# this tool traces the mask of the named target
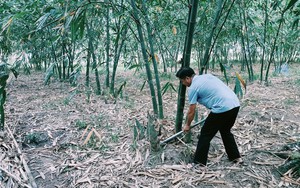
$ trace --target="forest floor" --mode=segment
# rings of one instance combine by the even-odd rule
[[[48,188],[59,187],[229,187],[300,187],[300,180],[293,176],[291,171],[283,175],[278,172],[277,167],[287,162],[273,153],[283,151],[285,144],[299,142],[300,136],[300,78],[299,66],[290,69],[288,77],[280,74],[270,76],[269,87],[256,81],[248,84],[246,92],[241,100],[241,109],[235,125],[232,130],[244,160],[244,164],[234,164],[228,161],[220,136],[216,135],[211,144],[207,168],[194,167],[189,164],[192,155],[195,149],[200,127],[192,129],[192,143],[185,144],[181,139],[174,141],[166,145],[156,152],[151,151],[149,142],[146,138],[134,141],[134,128],[137,119],[144,127],[148,122],[147,113],[152,111],[152,106],[150,94],[146,87],[141,91],[145,74],[130,71],[118,72],[118,85],[127,82],[121,96],[116,100],[108,95],[96,96],[92,90],[88,90],[80,83],[77,87],[73,87],[68,83],[53,79],[49,85],[43,86],[43,73],[33,73],[27,76],[22,74],[18,79],[12,79],[8,85],[5,109],[6,115],[6,127],[0,136],[0,187],[31,187],[35,184],[39,187]],[[174,129],[177,101],[177,94],[168,90],[163,97],[164,114],[165,118],[157,122],[162,128],[162,135],[158,138],[162,140],[174,134]],[[171,81],[176,87],[178,82],[172,73],[160,75],[162,84]],[[199,105],[199,117],[208,112],[205,108]]]

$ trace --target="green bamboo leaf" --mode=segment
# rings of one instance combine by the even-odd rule
[[[18,71],[14,70],[16,69],[14,68],[9,69],[11,70],[15,77],[16,78],[17,78],[19,74]]]
[[[119,95],[122,91],[124,87],[125,87],[127,82],[125,80],[123,83],[119,88],[117,92],[117,95]]]
[[[146,82],[145,80],[140,90],[140,92],[143,90],[146,83]]]
[[[289,4],[288,5],[284,10],[283,12],[285,12],[289,9],[293,7],[294,5],[298,0],[290,0]]]
[[[35,30],[38,30],[42,28],[51,14],[49,11],[48,13],[47,13],[42,16],[36,21],[37,29]]]
[[[136,68],[140,68],[142,66],[138,64],[133,64],[135,65],[131,65],[127,68],[130,70]]]
[[[138,136],[138,133],[136,125],[134,125],[133,128],[133,134],[134,140],[137,140]]]
[[[3,24],[1,33],[0,34],[1,36],[2,34],[6,29],[8,33],[8,31],[10,26],[13,21],[13,16],[12,16],[10,17],[9,17],[8,21],[4,24]]]
[[[162,91],[163,92],[162,95],[164,95],[165,94],[168,89],[169,91],[169,88],[174,91],[176,92],[176,90],[173,84],[169,82],[168,82],[163,86]]]
[[[164,93],[168,90],[170,83],[168,82],[163,86],[162,91],[163,92],[162,95],[164,95]]]

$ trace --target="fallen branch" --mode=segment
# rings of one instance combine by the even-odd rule
[[[18,145],[18,144],[13,135],[9,127],[7,125],[6,128],[8,131],[10,135],[13,140],[13,142],[15,145],[15,146],[17,149],[18,154],[20,154],[20,158],[25,170],[27,175],[32,188],[37,188],[37,185],[29,168],[26,161],[25,162],[24,156]]]
[[[23,183],[20,178],[19,178],[16,176],[15,176],[5,169],[0,166],[0,170],[5,173],[5,174],[13,179],[20,185],[23,187],[27,187],[30,188],[32,187],[28,185]]]

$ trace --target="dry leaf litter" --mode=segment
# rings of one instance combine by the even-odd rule
[[[143,84],[134,80],[132,73],[125,72],[119,80],[126,78],[128,83],[124,89],[122,98],[115,100],[108,95],[97,96],[91,91],[86,90],[81,83],[75,88],[66,83],[52,79],[51,85],[43,86],[43,76],[37,73],[27,76],[22,75],[18,80],[11,80],[8,86],[8,94],[5,108],[6,112],[6,127],[0,138],[0,187],[134,187],[300,187],[300,180],[295,178],[292,173],[288,172],[282,176],[275,169],[286,161],[271,153],[280,149],[286,144],[299,141],[300,125],[300,109],[299,88],[300,76],[295,73],[290,77],[279,76],[270,78],[270,86],[266,87],[256,81],[252,84],[248,84],[246,93],[241,101],[242,106],[235,126],[233,130],[244,160],[244,164],[233,164],[228,161],[219,134],[214,138],[211,144],[208,167],[204,168],[189,164],[196,144],[200,128],[193,129],[192,143],[186,144],[180,139],[167,144],[159,152],[153,152],[147,139],[133,141],[133,128],[136,119],[143,125],[147,125],[147,114],[152,108],[150,95],[147,89],[139,91]],[[163,126],[161,140],[174,134],[174,122],[176,111],[176,93],[170,91],[163,95],[165,119],[158,123]],[[199,114],[208,113],[203,107],[199,106]],[[174,84],[178,84],[176,80],[171,80]]]

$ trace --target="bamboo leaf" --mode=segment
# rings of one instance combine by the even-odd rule
[[[170,87],[173,91],[177,92],[176,91],[176,90],[172,83],[168,82],[163,86],[162,91],[163,92],[162,94],[163,96]]]
[[[170,84],[168,81],[163,87],[162,90],[163,93],[161,94],[164,95],[164,94],[167,90]]]
[[[117,95],[119,95],[122,91],[124,87],[125,87],[127,82],[125,80],[123,83],[119,88],[117,92]]]
[[[145,80],[140,90],[141,91],[144,89],[146,82]]]
[[[134,140],[137,140],[138,136],[138,133],[136,125],[134,125],[133,128],[133,132]]]
[[[80,141],[82,141],[83,138],[87,131],[90,127],[90,125],[88,125],[85,129],[83,133],[82,134]]]
[[[158,64],[160,63],[160,60],[157,54],[154,54],[155,59]]]
[[[37,26],[37,30],[41,29],[44,25],[47,20],[51,14],[50,12],[49,12],[45,14],[39,18],[36,22]]]
[[[133,64],[135,65],[130,65],[128,69],[131,70],[132,69],[141,67],[141,65],[137,64]]]
[[[177,34],[177,30],[175,26],[174,27],[173,25],[172,30],[173,35],[176,35]]]
[[[8,33],[9,30],[9,27],[11,24],[13,20],[13,17],[12,17],[2,26],[2,30],[0,34],[1,35],[6,29]]]
[[[243,92],[241,87],[239,79],[236,77],[235,80],[235,84],[234,91],[236,95],[240,98],[243,96]]]
[[[246,88],[246,84],[244,80],[239,73],[236,72],[236,76],[238,79],[242,84],[244,88],[245,90]]]
[[[101,140],[101,136],[100,133],[98,133],[95,129],[94,127],[93,129],[92,129],[95,134],[99,139],[100,140]]]
[[[289,9],[293,7],[294,5],[298,0],[290,0],[289,4],[288,5],[284,10],[283,13],[287,11]]]
[[[83,145],[86,145],[90,139],[93,133],[92,129],[88,134],[84,142],[83,141]]]

